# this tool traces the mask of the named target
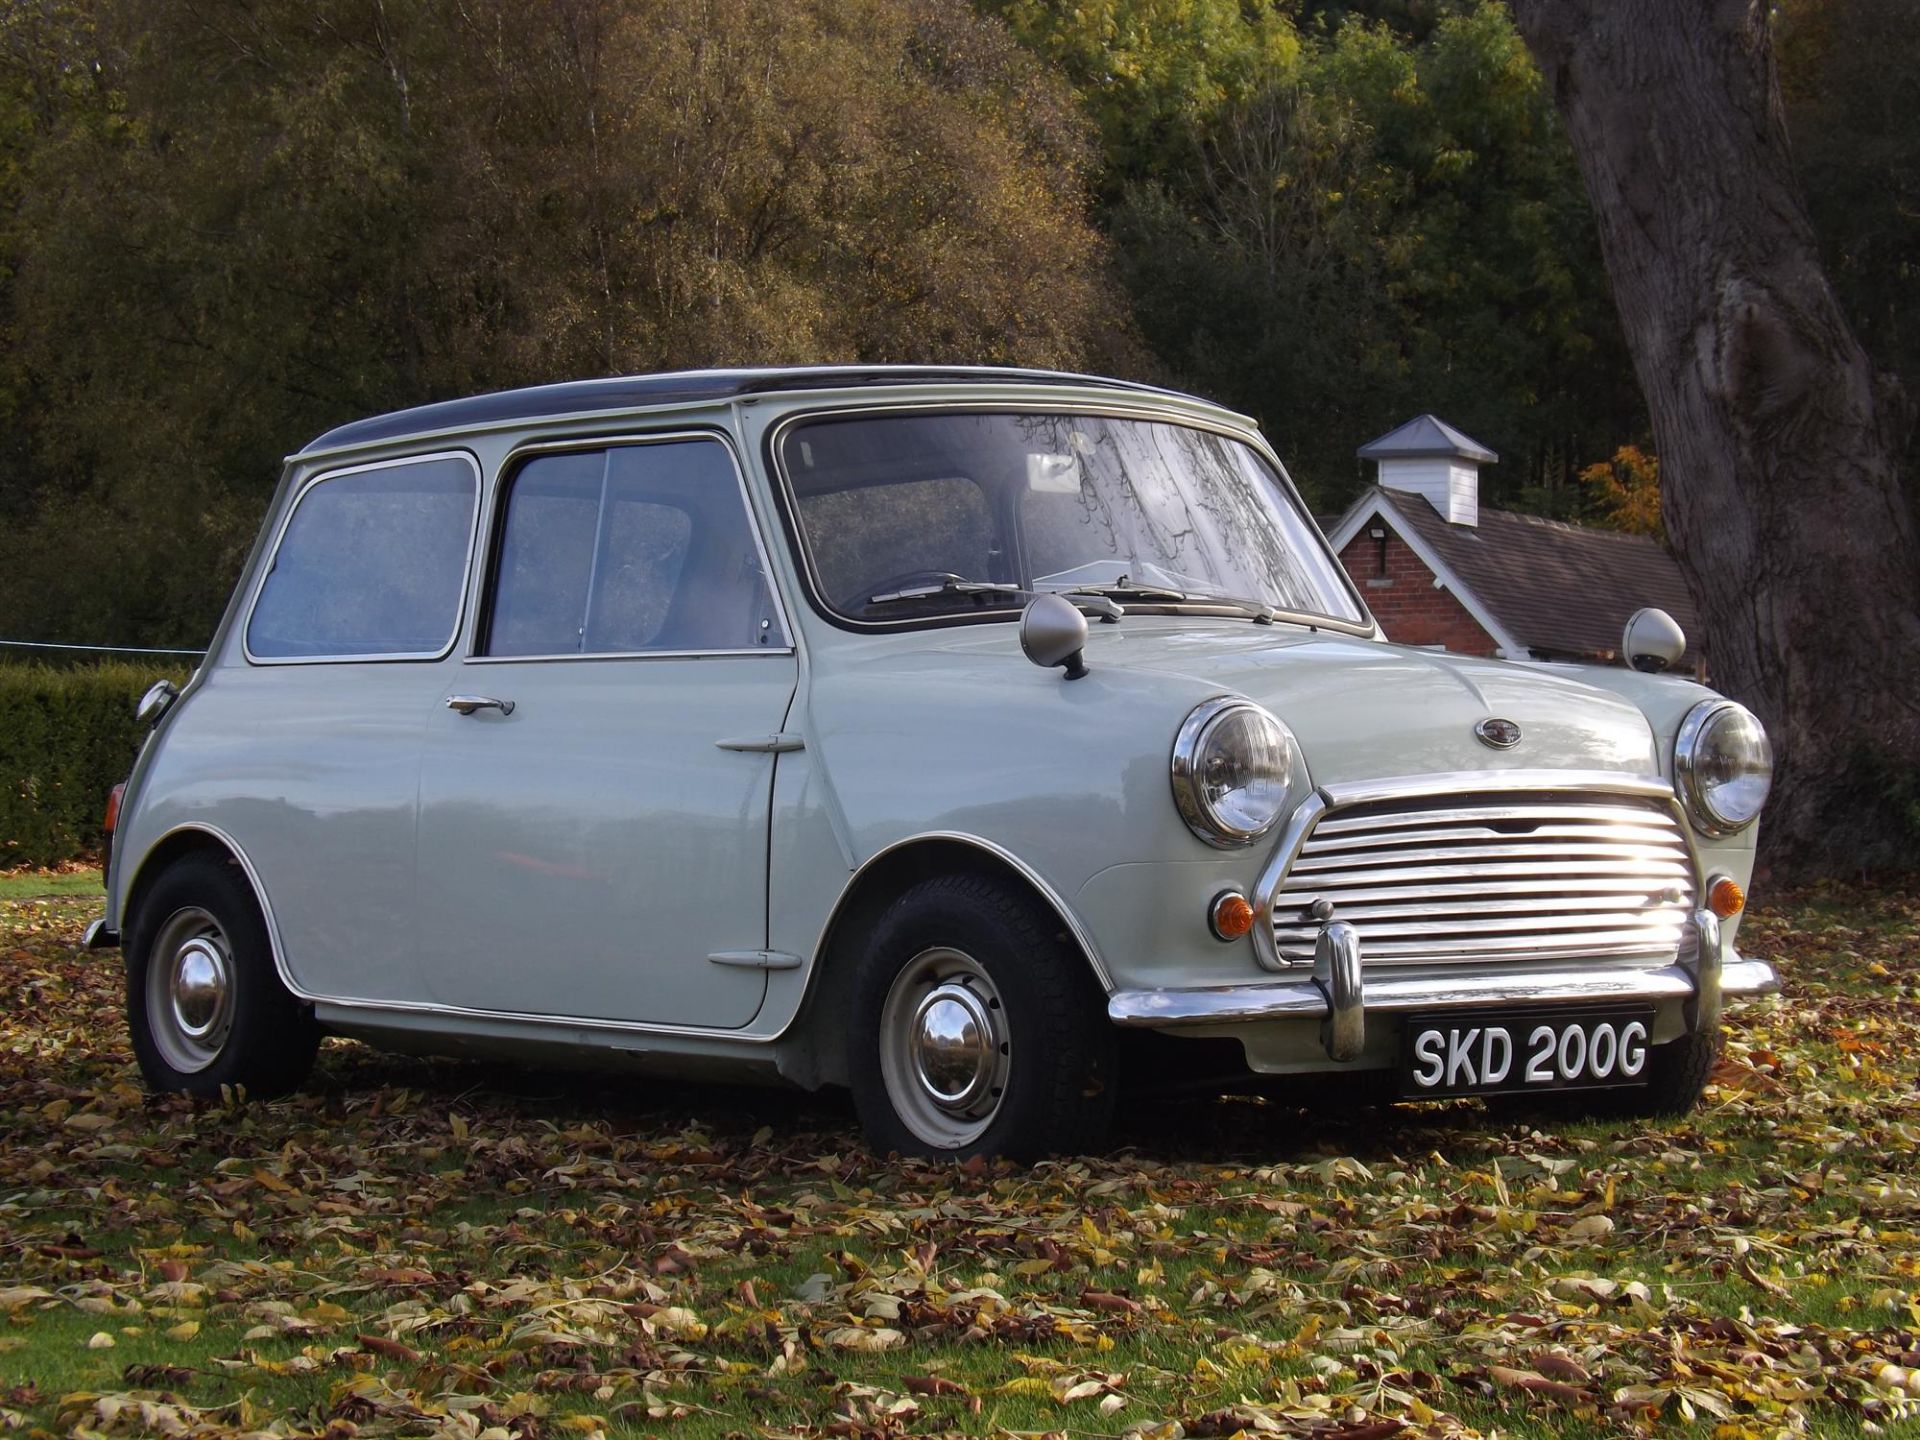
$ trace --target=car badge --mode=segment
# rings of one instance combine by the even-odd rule
[[[1522,737],[1522,731],[1518,724],[1508,719],[1493,717],[1482,720],[1476,725],[1474,733],[1481,742],[1495,749],[1510,749],[1517,745]]]

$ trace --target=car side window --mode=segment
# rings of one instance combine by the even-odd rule
[[[302,491],[284,528],[247,623],[247,651],[254,659],[433,658],[446,652],[458,628],[478,493],[478,470],[467,456],[450,455],[354,469],[323,477]]]
[[[754,650],[787,645],[730,454],[718,440],[690,439],[625,445],[540,456],[523,463],[509,478],[494,569],[489,620],[481,653],[499,658]]]

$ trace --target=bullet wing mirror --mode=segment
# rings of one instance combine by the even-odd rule
[[[1020,645],[1028,659],[1042,668],[1064,668],[1067,680],[1075,680],[1089,674],[1082,654],[1089,633],[1086,618],[1075,605],[1058,594],[1040,594],[1029,602],[1022,613],[1019,628]]]
[[[1632,668],[1647,673],[1662,673],[1678,663],[1686,649],[1686,638],[1681,628],[1671,615],[1659,608],[1647,607],[1636,611],[1627,621],[1622,638],[1621,655]]]

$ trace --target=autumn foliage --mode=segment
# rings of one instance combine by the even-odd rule
[[[1664,536],[1660,495],[1658,458],[1634,445],[1622,446],[1610,459],[1584,468],[1579,475],[1606,526],[1629,533]]]
[[[1581,1123],[1460,1103],[1342,1113],[1325,1087],[1308,1106],[1208,1098],[1129,1102],[1117,1152],[1023,1168],[900,1161],[864,1152],[845,1101],[605,1076],[585,1079],[380,1056],[352,1042],[330,1042],[310,1092],[279,1103],[202,1103],[144,1096],[126,1046],[118,965],[74,948],[90,903],[19,898],[0,904],[0,1247],[0,1429],[134,1439],[582,1440],[648,1434],[897,1440],[922,1435],[1310,1436],[1325,1440],[1532,1435],[1894,1435],[1920,1417],[1920,1328],[1910,1236],[1920,1224],[1916,899],[1823,891],[1746,919],[1741,946],[1780,964],[1787,994],[1734,1007],[1728,1052],[1701,1111],[1681,1123]]]

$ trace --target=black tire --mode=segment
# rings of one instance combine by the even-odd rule
[[[1671,1119],[1686,1115],[1696,1107],[1723,1050],[1724,1033],[1717,1027],[1650,1048],[1647,1063],[1647,1082],[1641,1086],[1490,1097],[1487,1107],[1499,1115],[1537,1116],[1550,1120],[1605,1119]]]
[[[1689,1114],[1697,1105],[1721,1055],[1724,1042],[1723,1031],[1717,1025],[1710,1030],[1692,1033],[1679,1040],[1652,1048],[1648,1062],[1649,1081],[1644,1087],[1601,1093],[1612,1103],[1606,1113],[1617,1116],[1648,1118],[1673,1118]]]
[[[266,924],[240,867],[224,857],[200,852],[170,864],[142,898],[129,926],[125,951],[129,1031],[141,1072],[152,1090],[216,1097],[227,1086],[262,1099],[297,1089],[311,1069],[321,1036],[312,1015],[283,985],[275,969]]]
[[[853,976],[847,1062],[855,1105],[874,1150],[941,1158],[998,1155],[1023,1160],[1094,1149],[1105,1139],[1116,1097],[1116,1038],[1086,959],[1054,914],[1029,893],[988,877],[956,875],[922,881],[899,897],[878,920]],[[931,1082],[909,1083],[900,1073],[933,1053],[902,1038],[923,1032],[900,1018],[935,1005],[987,1028],[957,1063],[981,1094],[966,1114],[946,1112],[964,1096],[958,1080],[943,1102]]]

